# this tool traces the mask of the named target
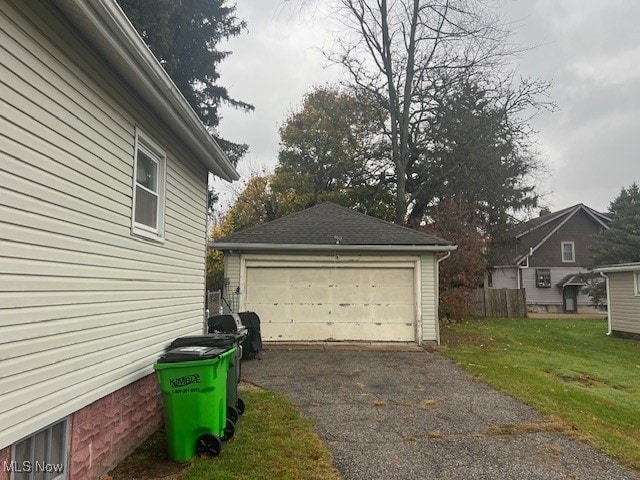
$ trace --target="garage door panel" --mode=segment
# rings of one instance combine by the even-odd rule
[[[265,340],[301,341],[308,340],[388,340],[410,341],[415,339],[414,272],[413,268],[396,268],[348,267],[341,268],[321,267],[261,267],[246,268],[246,309],[258,312],[262,322],[262,335]]]
[[[289,301],[293,302],[310,303],[333,303],[333,298],[332,291],[325,286],[321,285],[295,285],[290,287]]]
[[[304,284],[308,285],[319,284],[327,285],[332,279],[333,275],[330,269],[322,268],[295,268],[293,269],[285,269],[288,273],[288,279],[291,285]]]
[[[267,322],[261,324],[261,333],[264,341],[290,341],[303,339],[307,341],[316,341],[337,340],[341,341],[361,339],[363,330],[367,332],[367,341],[408,341],[407,338],[414,338],[414,327],[403,324],[399,326],[395,325],[355,323],[340,325],[340,329],[330,322],[284,323]]]

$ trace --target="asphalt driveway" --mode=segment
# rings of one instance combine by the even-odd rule
[[[640,478],[611,459],[578,442],[568,438],[528,407],[475,381],[453,363],[435,353],[398,351],[312,350],[307,349],[279,350],[263,350],[256,361],[243,362],[242,376],[244,380],[264,388],[284,393],[307,416],[316,421],[318,435],[332,452],[335,466],[347,480],[396,480],[435,479],[460,480],[483,479],[541,479],[608,480]]]

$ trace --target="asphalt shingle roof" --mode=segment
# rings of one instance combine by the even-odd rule
[[[421,246],[445,246],[450,245],[449,241],[369,216],[329,202],[325,202],[279,219],[237,232],[217,240],[211,245],[232,243],[239,244],[308,245],[333,245],[368,246],[406,246],[410,245]]]

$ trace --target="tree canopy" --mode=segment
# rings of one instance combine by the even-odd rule
[[[226,88],[218,84],[220,76],[216,66],[232,52],[220,50],[216,48],[221,40],[239,35],[245,26],[245,22],[237,19],[235,6],[228,6],[224,0],[118,0],[121,7],[132,23],[201,120],[215,136],[220,119],[219,108],[223,103],[246,111],[254,109],[252,105],[232,98]],[[234,143],[216,136],[221,147],[235,165],[246,152],[248,146]]]
[[[324,201],[329,201],[356,209],[362,212],[383,218],[389,218],[392,198],[388,190],[387,173],[387,163],[380,151],[384,148],[380,143],[380,136],[377,128],[380,112],[375,105],[366,102],[352,93],[329,87],[317,87],[305,95],[301,109],[290,113],[280,129],[280,147],[277,166],[271,180],[271,189],[281,192],[292,188],[295,192],[296,202],[300,208]]]
[[[531,180],[540,165],[531,151],[532,142],[529,128],[513,114],[519,107],[517,93],[508,89],[497,92],[488,89],[471,76],[452,84],[433,110],[424,134],[422,145],[413,147],[414,155],[408,163],[407,194],[410,201],[408,224],[419,225],[441,203],[449,201],[463,201],[474,213],[486,232],[494,235],[499,231],[504,231],[513,211],[535,206],[538,198]],[[539,91],[534,87],[535,92],[524,94],[528,101]]]
[[[545,82],[525,80],[513,83],[513,76],[505,67],[506,62],[515,52],[508,40],[509,32],[482,0],[406,0],[369,2],[365,0],[339,0],[338,14],[347,31],[338,41],[337,51],[329,53],[329,57],[344,67],[350,79],[347,83],[353,88],[374,101],[387,115],[380,117],[379,129],[385,136],[389,146],[390,169],[394,183],[394,206],[396,223],[404,224],[411,209],[411,224],[419,224],[431,200],[437,201],[441,192],[435,187],[453,179],[467,178],[461,168],[439,167],[439,163],[454,145],[457,159],[464,158],[466,167],[473,166],[477,171],[489,161],[493,166],[500,152],[492,152],[493,159],[483,158],[481,149],[475,147],[481,133],[487,140],[483,146],[487,147],[500,136],[518,135],[521,142],[526,140],[524,121],[517,118],[524,109],[536,110],[550,106],[549,102],[539,100],[549,87]],[[512,141],[509,159],[499,163],[513,167],[507,185],[514,188],[505,207],[517,210],[537,201],[522,180],[534,168],[529,159],[515,153]],[[447,108],[468,109],[473,105],[476,115],[467,115],[467,123],[456,128],[457,134],[466,136],[462,145],[455,144],[450,133],[456,119],[446,116]],[[449,122],[448,133],[438,129],[438,121],[444,116]],[[490,102],[478,110],[479,94],[486,94],[484,100]],[[475,79],[474,89],[464,88],[473,84],[467,79]],[[500,131],[493,133],[490,128],[500,126]],[[443,144],[442,133],[448,136]],[[453,174],[442,178],[447,171]],[[481,120],[489,120],[487,127]]]
[[[627,188],[622,188],[620,193],[611,203],[608,210],[612,219],[608,229],[595,236],[591,251],[595,265],[603,265],[621,263],[640,262],[640,189],[636,182]]]

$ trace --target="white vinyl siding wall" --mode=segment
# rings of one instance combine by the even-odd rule
[[[634,272],[608,272],[609,282],[609,296],[611,304],[609,307],[611,318],[611,328],[615,331],[640,334],[640,296],[635,295],[634,276]]]
[[[227,252],[224,257],[225,267],[225,275],[229,280],[229,285],[228,287],[229,291],[224,293],[235,292],[236,288],[240,286],[241,265],[240,258],[240,254]]]
[[[0,15],[0,61],[2,89],[0,109],[0,449],[56,421],[153,371],[152,365],[167,342],[177,336],[201,331],[204,307],[206,168],[190,159],[189,155],[152,115],[83,45],[81,38],[58,36],[60,19],[42,3],[37,4],[39,19],[29,21],[20,11],[29,9],[28,2],[4,3]],[[164,246],[131,235],[132,183],[135,126],[160,143],[167,153],[167,187]]]
[[[435,254],[427,254],[421,256],[420,263],[421,289],[421,306],[422,340],[427,341],[438,341],[437,334],[438,325],[437,312],[437,303],[438,287],[435,282],[437,277],[436,272],[437,265]]]

